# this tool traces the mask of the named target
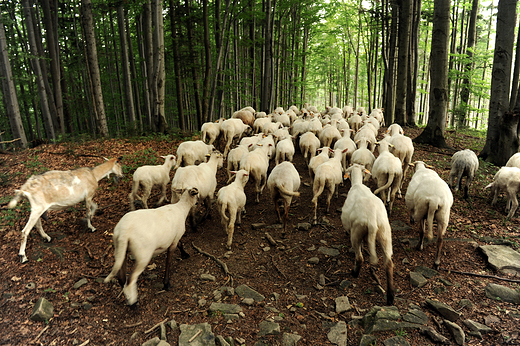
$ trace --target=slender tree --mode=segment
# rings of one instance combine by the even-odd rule
[[[438,147],[448,147],[444,137],[449,98],[448,97],[448,50],[450,23],[450,0],[434,0],[434,12],[432,36],[431,50],[430,85],[430,93],[428,123],[426,127],[420,135],[413,140],[418,143],[429,144]]]
[[[126,109],[127,119],[131,127],[135,128],[136,122],[135,110],[132,89],[131,76],[129,60],[128,47],[126,38],[125,25],[125,13],[122,2],[117,8],[117,19],[120,42],[120,47],[122,67],[122,75],[124,90]]]
[[[411,29],[412,4],[412,0],[399,0],[400,7],[399,16],[398,39],[398,52],[397,75],[396,93],[395,114],[395,122],[401,125],[405,125],[406,121],[406,105],[409,62],[410,33]]]

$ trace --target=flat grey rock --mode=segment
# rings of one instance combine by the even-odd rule
[[[448,330],[455,340],[456,344],[461,346],[464,345],[465,341],[465,335],[461,327],[457,324],[448,320],[444,320],[444,322]]]
[[[520,292],[514,290],[508,287],[491,283],[489,283],[485,288],[486,297],[496,300],[508,302],[509,303],[520,304]]]
[[[436,270],[426,267],[422,266],[418,266],[415,268],[415,272],[417,272],[421,274],[426,278],[430,279],[433,277],[438,275],[439,274]]]
[[[384,307],[376,313],[375,318],[377,320],[383,319],[384,320],[398,320],[402,317],[401,316],[397,308],[391,307]]]
[[[74,289],[78,289],[89,282],[88,281],[86,278],[82,278],[82,279],[75,283],[73,286]]]
[[[34,307],[32,313],[30,317],[30,320],[43,322],[49,320],[54,315],[54,311],[53,304],[44,298],[42,297],[40,298],[39,298]]]
[[[364,334],[361,338],[359,344],[359,346],[369,346],[374,345],[377,339],[377,337],[373,335],[368,334]]]
[[[192,325],[182,324],[180,327],[181,335],[180,333],[178,344],[180,346],[215,346],[215,337],[211,329],[211,325],[207,323],[200,323],[202,324]],[[190,339],[196,335],[199,331],[200,329],[202,332],[190,342]]]
[[[413,323],[405,322],[399,322],[394,320],[390,320],[380,319],[381,320],[376,320],[372,327],[366,332],[373,333],[378,332],[391,331],[403,329],[421,329],[422,325]]]
[[[313,258],[309,258],[307,262],[310,264],[318,264],[319,262],[319,258],[315,257],[311,257]]]
[[[431,307],[438,313],[446,319],[450,321],[456,321],[460,316],[460,314],[448,305],[444,303],[435,300],[427,299],[426,298],[426,303]]]
[[[301,339],[301,336],[296,334],[287,333],[283,333],[282,340],[282,346],[296,346],[297,342]]]
[[[463,321],[464,324],[469,330],[477,332],[481,334],[484,334],[492,331],[493,329],[485,325],[469,319],[467,319]]]
[[[304,231],[307,231],[313,226],[309,223],[298,223],[297,225],[297,229]]]
[[[479,247],[482,252],[487,256],[489,265],[494,269],[498,270],[506,274],[520,274],[520,253],[519,253],[508,246],[502,245],[485,245]]]
[[[336,249],[332,248],[324,247],[320,247],[319,249],[318,247],[318,252],[319,252],[326,255],[334,257],[334,256],[338,256],[340,253],[340,251]]]
[[[264,228],[267,225],[264,223],[254,223],[250,225],[253,230],[256,230]]]
[[[339,321],[331,327],[327,335],[329,341],[334,344],[340,346],[346,346],[347,344],[347,326],[345,321]]]
[[[414,287],[422,287],[428,283],[428,281],[421,273],[417,272],[411,272],[409,273],[410,277],[410,284]]]
[[[278,323],[267,321],[262,321],[259,326],[259,331],[258,335],[260,336],[271,335],[279,335],[280,333],[280,326]]]
[[[436,330],[429,326],[421,328],[421,333],[428,336],[433,342],[440,344],[451,344],[450,340],[445,337],[437,332]]]
[[[241,297],[244,298],[251,298],[258,302],[265,300],[265,296],[254,290],[248,286],[246,285],[240,285],[235,289],[235,293]]]
[[[349,300],[347,296],[342,296],[335,299],[336,307],[336,313],[340,314],[340,313],[351,310],[352,307],[351,306],[349,302]]]
[[[427,323],[428,325],[429,318],[423,311],[416,309],[410,309],[408,313],[407,313],[403,316],[403,320],[407,322],[426,325]]]
[[[200,277],[201,280],[208,281],[214,281],[212,282],[216,281],[216,280],[215,276],[214,276],[210,274],[201,274]]]
[[[242,308],[239,306],[234,304],[218,303],[215,302],[210,305],[209,309],[211,312],[220,311],[224,314],[235,314],[241,312],[242,312]]]
[[[220,335],[218,335],[216,339],[217,339],[218,344],[221,346],[232,346]]]
[[[408,342],[404,337],[400,336],[396,336],[385,340],[383,343],[386,346],[410,346],[410,344]]]

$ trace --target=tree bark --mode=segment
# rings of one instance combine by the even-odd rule
[[[134,104],[131,79],[128,51],[125,28],[125,14],[122,2],[117,8],[117,20],[119,33],[120,43],[120,48],[122,67],[122,76],[124,88],[124,92],[125,98],[127,119],[131,128],[134,129],[136,128],[136,121]]]
[[[157,131],[164,133],[168,126],[165,115],[165,69],[164,40],[163,7],[163,0],[154,0],[154,4],[152,14],[152,23],[154,27],[153,42],[153,87],[157,90],[153,105],[154,112],[152,113],[155,125]]]
[[[21,148],[27,148],[27,140],[21,117],[19,105],[15,87],[10,63],[8,54],[7,43],[3,21],[1,13],[0,14],[0,75],[2,79],[2,91],[6,105],[7,116],[9,120],[13,137],[13,139],[20,139],[13,144]]]
[[[176,13],[176,8],[177,4],[175,0],[170,0],[170,21],[172,41],[172,45],[174,65],[175,78],[176,92],[176,102],[178,115],[179,127],[183,130],[187,130],[186,123],[184,112],[183,101],[183,85],[181,79],[181,71],[180,64],[179,47],[177,34]]]
[[[410,37],[411,15],[411,0],[399,0],[400,6],[399,17],[398,40],[398,52],[397,75],[396,92],[395,115],[395,122],[404,126],[406,123],[406,99],[408,78]]]
[[[268,113],[271,110],[269,110],[271,99],[272,75],[271,68],[272,70],[272,38],[271,11],[272,9],[271,0],[264,0],[265,18],[264,27],[265,33],[264,40],[264,67],[263,71],[261,101],[260,110]]]
[[[512,58],[514,42],[514,32],[516,21],[516,0],[499,0],[498,7],[496,37],[491,85],[490,107],[489,111],[487,136],[485,145],[479,156],[483,159],[496,165],[501,166],[505,165],[510,156],[517,152],[518,148],[518,114],[509,111],[510,86]]]
[[[448,97],[448,51],[450,20],[450,0],[434,0],[434,13],[431,48],[431,61],[430,78],[431,82],[430,86],[429,115],[427,126],[419,136],[414,139],[415,143],[429,144],[434,146],[443,148],[448,147],[444,137],[449,98]]]

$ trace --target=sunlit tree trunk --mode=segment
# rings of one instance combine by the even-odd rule
[[[447,147],[444,135],[446,126],[446,118],[449,100],[448,95],[448,51],[450,20],[450,0],[434,0],[434,13],[431,48],[430,89],[429,113],[427,126],[419,136],[414,139],[414,142],[432,145],[438,147]]]
[[[14,139],[18,139],[14,144],[22,148],[27,148],[27,141],[21,117],[19,105],[10,64],[4,26],[1,12],[0,14],[0,74],[2,81],[2,91],[6,105],[6,110]]]
[[[197,115],[197,122],[196,127],[200,129],[202,125],[202,103],[200,97],[200,92],[199,77],[197,69],[197,57],[192,43],[194,39],[193,26],[191,15],[191,7],[190,0],[185,0],[186,13],[187,19],[187,28],[188,40],[191,44],[188,44],[188,49],[191,60],[190,64],[193,84],[194,91],[195,103]]]
[[[398,41],[398,51],[397,74],[396,92],[395,115],[395,122],[401,125],[405,125],[406,121],[406,111],[407,89],[409,61],[410,26],[411,24],[411,8],[412,0],[399,0],[400,7],[399,16]]]
[[[122,76],[124,87],[124,91],[126,107],[126,113],[128,121],[131,127],[135,129],[136,121],[134,103],[132,89],[131,77],[127,44],[125,28],[125,14],[122,2],[117,8],[117,19],[120,42],[120,47],[122,67]]]
[[[165,115],[165,81],[164,39],[163,8],[163,0],[154,0],[152,15],[152,23],[154,28],[153,39],[153,77],[152,82],[156,92],[153,104],[153,112],[152,114],[155,125],[157,131],[164,133],[168,126]]]
[[[272,74],[271,70],[272,66],[272,37],[271,12],[272,8],[271,4],[271,0],[264,0],[265,17],[264,30],[265,34],[264,39],[264,65],[262,83],[261,103],[260,108],[261,111],[269,112],[270,110],[271,97],[272,79]]]

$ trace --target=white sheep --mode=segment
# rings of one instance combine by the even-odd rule
[[[381,193],[382,200],[386,205],[389,216],[391,213],[396,193],[400,188],[403,175],[401,161],[391,153],[389,151],[389,143],[385,140],[379,142],[379,155],[375,160],[372,167],[372,177],[377,183],[378,188],[374,192],[375,196]],[[388,191],[388,196],[385,195]]]
[[[269,114],[268,116],[256,119],[253,125],[253,131],[255,134],[258,133],[262,132],[264,126],[267,124],[272,122],[272,114]]]
[[[130,210],[135,210],[134,199],[140,200],[143,204],[144,208],[148,209],[147,201],[154,185],[160,185],[162,193],[157,205],[160,205],[164,200],[168,201],[166,194],[167,186],[170,180],[170,175],[169,175],[171,168],[176,164],[176,159],[174,155],[169,155],[165,156],[160,156],[166,161],[161,165],[149,165],[138,167],[133,174],[132,192],[129,194]],[[139,186],[143,186],[143,194],[141,198],[138,194]]]
[[[520,153],[516,153],[510,157],[507,162],[505,166],[508,167],[516,167],[520,168]]]
[[[323,147],[332,147],[335,142],[341,138],[341,134],[337,127],[336,126],[337,121],[336,120],[332,120],[330,126],[324,127],[321,131],[319,135],[320,142]]]
[[[393,135],[399,134],[404,135],[404,132],[402,128],[399,124],[395,123],[393,124],[392,124],[388,127],[387,132],[390,136],[395,136]]]
[[[292,162],[295,152],[295,148],[294,146],[292,137],[289,136],[289,137],[282,140],[277,143],[276,148],[275,164],[277,165],[281,162],[284,161],[288,161]]]
[[[331,197],[336,191],[336,199],[338,196],[338,186],[343,182],[342,166],[341,162],[343,151],[338,149],[334,150],[334,154],[332,158],[318,166],[316,169],[313,185],[313,197],[312,202],[314,206],[314,212],[313,223],[317,223],[317,206],[318,198],[326,188],[328,192],[326,200],[326,213],[329,213]]]
[[[254,145],[260,141],[263,137],[264,135],[263,133],[259,133],[252,136],[244,137],[240,140],[239,145],[246,145],[244,146],[251,148],[248,150],[253,150]],[[229,152],[228,155],[229,157]]]
[[[491,204],[493,207],[496,203],[498,198],[498,194],[502,191],[506,193],[507,199],[506,211],[508,212],[507,218],[513,217],[518,207],[517,195],[520,190],[520,168],[514,167],[502,167],[495,175],[492,183],[486,186],[484,189],[491,188],[491,195],[493,195],[493,199]]]
[[[385,126],[385,122],[384,118],[383,109],[381,108],[375,108],[377,109],[373,109],[369,116],[369,117],[373,117],[377,119],[380,125],[381,126]]]
[[[279,208],[278,201],[282,198],[284,206],[284,215],[283,220],[284,228],[284,232],[286,231],[287,221],[289,210],[293,197],[296,197],[300,195],[298,191],[300,184],[300,177],[298,172],[291,162],[285,161],[275,166],[268,178],[267,183],[268,188],[270,191],[271,195],[277,214],[279,222],[282,222],[282,220]]]
[[[28,261],[25,251],[28,235],[35,225],[41,236],[49,242],[51,241],[51,237],[45,233],[42,226],[40,216],[46,218],[46,214],[47,210],[62,210],[85,200],[86,210],[87,226],[92,232],[96,230],[91,224],[91,220],[94,215],[98,205],[93,201],[93,197],[98,187],[99,180],[114,173],[117,179],[123,176],[122,168],[120,162],[120,158],[113,158],[93,168],[82,168],[66,171],[59,171],[55,170],[32,176],[22,185],[20,189],[15,190],[15,196],[9,203],[7,207],[10,209],[14,208],[20,199],[24,196],[29,200],[31,207],[31,211],[29,219],[22,231],[22,240],[19,253],[22,264]]]
[[[263,125],[262,132],[267,135],[270,134],[274,134],[275,131],[281,128],[283,128],[283,126],[281,122],[269,122]]]
[[[240,166],[240,162],[243,156],[247,154],[254,145],[252,144],[247,145],[243,144],[240,144],[240,145],[230,150],[228,154],[227,161],[227,166],[228,178],[230,179],[232,176],[232,171],[236,171],[239,170]]]
[[[205,212],[202,217],[202,221],[209,215],[214,197],[217,184],[216,174],[218,169],[223,166],[223,157],[221,153],[217,151],[213,151],[210,155],[208,162],[202,163],[197,166],[180,167],[176,172],[172,180],[172,186],[171,184],[172,194],[171,203],[175,203],[180,199],[181,195],[179,191],[183,191],[188,188],[196,188],[199,192],[199,196],[205,207]],[[193,207],[190,214],[190,224],[192,229],[196,229],[197,225],[195,218],[196,207]]]
[[[311,118],[308,124],[307,131],[314,133],[318,137],[323,128],[323,126],[321,122],[318,118]]]
[[[103,281],[108,284],[115,276],[123,287],[123,292],[127,300],[128,305],[133,306],[137,301],[138,296],[137,287],[137,279],[149,263],[153,255],[168,251],[166,259],[164,281],[163,279],[164,289],[168,291],[171,287],[169,279],[171,260],[173,253],[185,231],[185,224],[188,213],[197,202],[199,193],[196,188],[185,189],[179,202],[175,204],[170,204],[154,209],[143,209],[130,212],[124,215],[115,227],[113,234],[114,255],[115,259],[114,265],[109,275]],[[127,281],[126,275],[126,263],[127,251],[131,252],[135,260],[134,269]]]
[[[237,111],[232,114],[231,118],[238,119],[242,120],[243,123],[252,127],[255,121],[255,111],[251,112],[251,111],[247,109],[243,109],[238,111]]]
[[[259,204],[259,197],[265,187],[267,179],[267,171],[269,167],[269,154],[270,150],[273,145],[270,143],[266,144],[258,143],[256,149],[243,156],[240,164],[240,168],[246,170],[250,176],[254,179],[255,183],[255,193],[256,195],[255,202]]]
[[[220,118],[220,119],[214,122],[207,122],[202,125],[201,129],[202,141],[206,143],[206,139],[208,139],[208,144],[213,144],[218,138],[220,134],[220,126],[221,124],[224,120],[224,118]]]
[[[235,119],[226,119],[221,125],[221,133],[225,143],[224,157],[226,158],[229,151],[232,143],[234,139],[240,140],[243,136],[245,134],[251,131],[251,127],[245,124],[239,119]]]
[[[262,112],[264,111],[260,112],[258,112],[255,114],[255,118],[257,119],[262,118],[268,117],[267,116],[266,112]]]
[[[310,122],[301,118],[298,118],[291,126],[290,131],[292,136],[296,136],[304,134],[308,132],[308,129]]]
[[[355,113],[347,119],[348,122],[351,129],[355,131],[353,132],[357,132],[362,125],[362,120],[360,115],[356,113]]]
[[[397,157],[401,160],[403,168],[403,178],[401,182],[401,186],[398,193],[399,198],[401,198],[401,192],[403,184],[407,176],[408,170],[411,164],[414,151],[414,147],[411,138],[404,135],[398,130],[391,130],[390,134],[391,133],[395,133],[389,137],[388,136],[384,137],[394,146],[391,148],[391,152]],[[396,125],[400,127],[399,125],[395,124]]]
[[[479,165],[478,157],[476,155],[473,151],[469,149],[465,149],[457,152],[452,156],[451,167],[449,178],[449,183],[450,187],[457,191],[460,189],[461,181],[464,176],[466,176],[466,183],[464,187],[464,198],[468,198],[468,191],[475,174],[478,169]],[[455,179],[457,179],[457,182],[455,186]]]
[[[392,258],[393,253],[391,228],[383,202],[372,193],[369,188],[362,184],[364,167],[360,165],[354,164],[348,168],[345,177],[349,177],[351,181],[351,187],[348,193],[342,209],[341,220],[344,228],[350,235],[352,247],[355,253],[355,263],[351,274],[355,277],[358,277],[363,263],[362,246],[363,240],[366,239],[367,244],[370,256],[370,264],[375,265],[378,261],[376,250],[376,240],[379,244],[383,253],[383,263],[386,271],[387,285],[387,305],[394,305],[393,263]]]
[[[447,183],[440,178],[436,172],[426,167],[424,162],[419,161],[415,163],[415,171],[409,184],[405,197],[406,205],[411,213],[411,223],[418,222],[420,238],[417,247],[418,250],[423,250],[423,244],[425,232],[428,240],[433,239],[433,227],[434,219],[437,223],[437,252],[434,264],[437,270],[440,264],[440,260],[443,243],[443,237],[447,228],[449,221],[451,207],[453,203],[453,197],[450,189]]]
[[[354,113],[354,112],[352,107],[348,105],[347,105],[342,108],[343,113],[343,117],[346,119],[350,118]]]
[[[327,147],[325,147],[317,149],[318,155],[314,155],[309,161],[308,167],[309,173],[311,180],[314,180],[315,172],[316,168],[323,163],[329,160],[330,154],[331,149]]]
[[[354,140],[356,143],[362,139],[366,139],[369,145],[369,150],[373,153],[375,149],[375,144],[377,141],[376,137],[377,133],[377,131],[372,124],[364,124],[358,131],[354,136]]]
[[[320,142],[318,138],[311,132],[306,132],[300,136],[299,143],[300,152],[303,154],[306,164],[308,165],[310,160],[315,156],[316,151],[320,146]]]
[[[176,152],[177,154],[177,162],[175,166],[175,169],[186,166],[194,165],[197,163],[204,162],[207,154],[214,150],[214,146],[206,143],[201,140],[194,141],[186,141],[181,143],[178,147]]]
[[[249,178],[247,171],[242,169],[238,171],[233,171],[230,173],[235,174],[235,181],[219,190],[217,194],[217,202],[218,210],[221,216],[221,222],[228,236],[227,244],[227,248],[231,249],[234,232],[235,220],[237,224],[241,224],[241,217],[242,211],[245,211],[246,197],[244,190],[244,188]]]
[[[342,160],[343,169],[345,172],[350,163],[353,152],[357,149],[355,142],[351,139],[350,135],[351,131],[349,130],[345,130],[347,131],[343,131],[343,135],[342,138],[337,141],[334,145],[334,149],[342,149],[340,150],[348,149],[345,153]]]
[[[369,142],[364,138],[363,138],[357,142],[358,148],[352,154],[350,161],[351,165],[355,163],[364,166],[367,170],[371,171],[375,158],[371,150],[368,149]],[[366,183],[370,177],[367,175],[365,175],[364,180]]]

